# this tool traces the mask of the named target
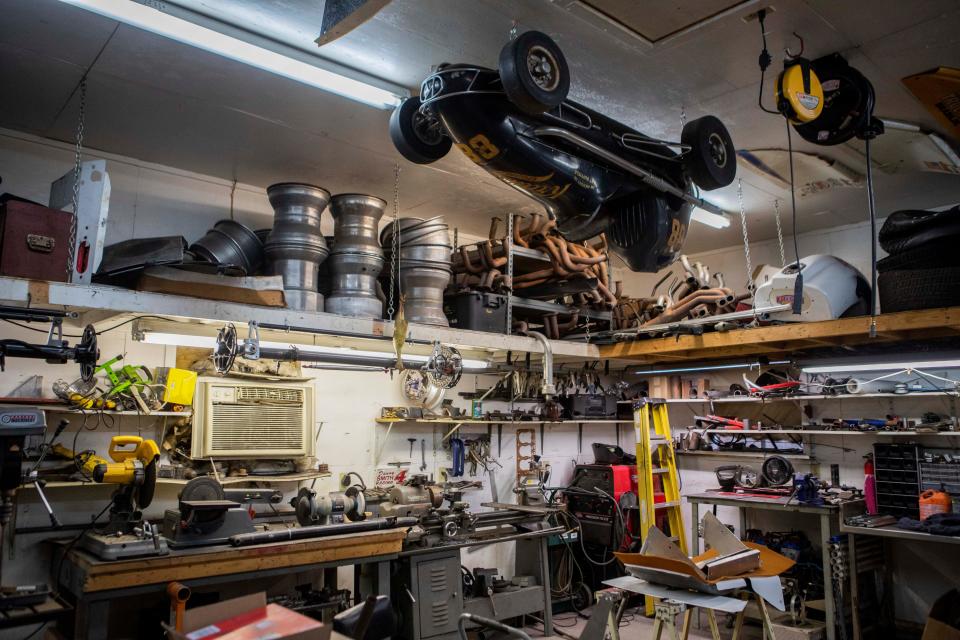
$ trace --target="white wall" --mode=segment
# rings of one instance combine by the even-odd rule
[[[231,182],[107,154],[90,154],[86,157],[106,157],[113,187],[107,242],[153,235],[183,234],[189,242],[201,236],[216,220],[230,216]],[[403,404],[397,380],[387,374],[304,370],[317,381],[317,419],[323,422],[318,459],[331,465],[332,477],[317,483],[319,491],[336,490],[338,473],[356,470],[372,483],[375,451],[387,428],[373,423],[382,406]],[[47,201],[49,184],[72,167],[73,155],[70,146],[0,129],[0,189],[42,202]],[[554,471],[553,485],[565,485],[576,462],[593,462],[589,443],[618,441],[613,425],[585,426],[582,452],[578,452],[576,425],[547,427],[539,449]],[[897,565],[914,571],[900,574],[907,581],[898,588],[898,614],[921,621],[930,602],[945,589],[924,580],[923,564],[942,567],[943,549],[933,547],[909,549],[909,558]],[[866,271],[870,254],[863,225],[802,235],[800,253],[834,253]],[[2,566],[4,584],[48,579],[48,549],[39,543],[43,536],[21,535],[10,545]],[[408,437],[427,438],[429,473],[450,464],[449,451],[440,446],[441,432],[426,425],[396,425],[384,447],[381,462],[408,459]],[[60,519],[67,523],[84,523],[103,506],[111,493],[107,486],[51,489],[49,494]],[[840,463],[842,481],[862,485],[862,454],[869,449],[869,437],[830,437],[822,442],[853,447],[854,453],[818,446],[817,455],[827,476],[830,462]],[[129,361],[152,366],[173,365],[175,348],[135,343],[126,328],[101,336],[103,354],[126,352]],[[114,425],[79,432],[78,447],[104,451],[111,436],[121,433],[136,433],[159,438],[162,420],[122,418]],[[43,374],[46,391],[59,376],[69,379],[76,375],[75,367],[48,365],[40,361],[10,359],[0,378],[0,394],[9,391],[30,374]],[[262,189],[237,184],[234,191],[234,218],[256,229],[270,225],[272,212]],[[493,433],[493,451],[504,467],[496,473],[500,501],[510,501],[515,475],[515,425],[503,428],[502,453],[498,453],[496,429]],[[736,246],[693,256],[727,275],[727,282],[741,290],[746,280],[742,249]],[[716,487],[713,469],[721,460],[689,457],[679,458],[685,494]],[[463,555],[467,566],[497,566],[509,571],[513,544],[504,544]],[[48,522],[32,489],[21,492],[16,527],[43,526]],[[751,518],[751,525],[777,530],[802,526],[816,539],[809,522],[775,516]],[[156,517],[175,504],[176,486],[162,485],[148,515]],[[654,276],[621,272],[628,293],[647,295]],[[455,392],[488,387],[491,379],[468,376],[447,396],[463,407],[470,405]],[[753,263],[779,262],[775,241],[753,244]],[[692,421],[689,407],[672,406],[671,419],[676,434]],[[843,410],[848,417],[885,412],[887,407],[846,405]],[[43,337],[0,323],[0,335],[29,340]],[[491,499],[485,478],[484,489],[467,493],[474,508]],[[631,429],[621,431],[619,444],[629,451],[636,445]],[[734,525],[738,520],[732,510],[720,509],[721,519]],[[75,415],[64,439],[71,441],[80,425]],[[464,428],[464,435],[486,432],[476,427]],[[902,412],[918,416],[921,408],[905,407]],[[418,444],[414,454],[415,468],[419,466]],[[332,225],[327,215],[324,230],[329,233]]]

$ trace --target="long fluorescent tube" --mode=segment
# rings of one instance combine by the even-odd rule
[[[118,21],[239,62],[278,75],[382,109],[391,109],[399,104],[403,96],[398,93],[290,57],[193,23],[130,0],[60,0],[67,3]]]
[[[910,361],[886,363],[872,363],[841,365],[830,365],[803,367],[801,372],[809,374],[846,373],[876,371],[918,370],[928,370],[960,368],[960,360],[937,360],[935,361]]]
[[[705,225],[718,229],[723,229],[729,227],[731,223],[730,217],[726,215],[722,215],[706,211],[698,207],[694,207],[691,214],[691,219]]]
[[[395,359],[395,355],[391,353],[314,345],[302,345],[265,341],[260,341],[260,347],[267,349],[288,349],[295,348],[298,352],[307,353],[328,354],[332,356],[342,356],[372,359],[379,359],[385,362],[391,362]],[[141,342],[145,343],[172,346],[179,346],[214,349],[216,341],[215,337],[184,334],[158,332],[146,330],[141,332]],[[462,364],[465,369],[485,369],[490,367],[490,363],[482,360],[468,359],[463,359]],[[403,360],[408,361],[426,363],[431,357],[427,355],[403,353]]]
[[[694,367],[675,368],[637,371],[628,371],[628,375],[643,376],[651,376],[671,374],[702,372],[710,372],[723,370],[744,369],[758,369],[763,366],[791,364],[791,360],[779,360],[777,361],[771,361],[765,364],[757,362],[698,366]]]

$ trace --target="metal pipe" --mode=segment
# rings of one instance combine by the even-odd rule
[[[231,546],[243,546],[323,537],[356,533],[368,531],[391,529],[401,527],[411,527],[417,524],[418,519],[413,517],[392,517],[390,518],[380,518],[363,521],[338,524],[287,528],[282,530],[240,534],[233,535],[229,539]]]
[[[553,357],[552,348],[549,341],[546,336],[539,332],[533,331],[528,331],[527,335],[534,338],[540,342],[544,352],[543,373],[543,381],[541,387],[541,393],[544,395],[545,399],[549,399],[556,394],[556,389],[553,383]]]
[[[717,206],[680,189],[641,167],[624,159],[573,133],[557,127],[543,126],[534,128],[533,132],[535,136],[557,137],[576,145],[613,164],[636,175],[646,184],[658,190],[675,196],[706,211],[723,216],[727,215],[725,211]]]

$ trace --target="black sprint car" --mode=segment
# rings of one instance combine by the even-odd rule
[[[420,96],[406,99],[391,115],[390,135],[398,151],[409,161],[424,164],[439,160],[455,144],[467,157],[504,182],[539,201],[557,221],[557,228],[568,240],[581,241],[605,232],[612,247],[633,270],[655,272],[675,261],[686,237],[692,205],[719,213],[717,208],[698,197],[695,186],[704,191],[730,185],[736,174],[736,154],[730,135],[719,119],[710,115],[685,123],[679,143],[651,138],[588,108],[566,99],[571,78],[563,53],[550,37],[534,30],[520,35],[502,48],[497,70],[467,64],[444,64],[422,82]]]

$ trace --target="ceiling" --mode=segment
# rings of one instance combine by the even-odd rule
[[[72,141],[79,103],[78,82],[87,74],[86,143],[89,147],[263,187],[278,181],[306,180],[337,191],[363,191],[391,199],[395,164],[400,164],[400,201],[404,215],[445,215],[465,233],[484,234],[491,214],[536,210],[538,205],[494,179],[455,152],[431,166],[413,166],[395,153],[387,133],[388,113],[118,23],[55,0],[3,0],[4,29],[0,31],[0,83],[8,89],[0,103],[0,125],[63,141]],[[318,51],[313,41],[320,32],[323,0],[178,0],[171,4],[412,89],[440,62],[472,62],[493,66],[512,28],[545,30],[563,47],[572,71],[572,98],[650,135],[677,139],[682,120],[713,113],[727,124],[739,149],[784,149],[784,120],[757,109],[759,26],[741,18],[763,6],[753,0],[684,0],[644,12],[642,3],[613,0],[482,0],[395,0],[369,22]],[[768,42],[777,69],[784,47],[798,47],[793,31],[802,35],[809,58],[839,50],[876,85],[878,116],[916,122],[937,131],[939,125],[899,82],[905,76],[960,60],[960,4],[955,0],[927,0],[921,3],[875,0],[866,13],[861,4],[828,0],[779,0],[767,20]],[[879,214],[907,207],[932,207],[960,201],[960,176],[920,172],[916,160],[933,152],[923,138],[890,132],[875,143],[883,168],[875,172]],[[847,185],[798,198],[798,229],[805,231],[867,220],[864,188]],[[775,237],[773,201],[778,198],[789,226],[789,190],[740,166],[751,240]],[[691,252],[739,244],[742,231],[737,223],[722,231],[694,224],[686,248]],[[795,148],[836,161],[860,175],[866,170],[862,150],[853,145],[816,148],[793,137]],[[708,194],[709,199],[733,212],[740,209],[736,185]]]

